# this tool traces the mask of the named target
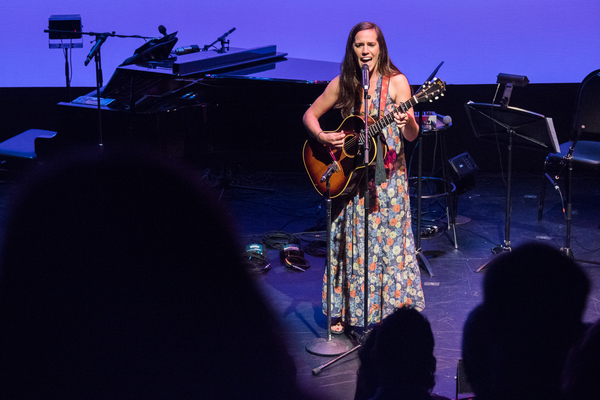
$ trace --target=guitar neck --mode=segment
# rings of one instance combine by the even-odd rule
[[[432,98],[438,99],[437,95],[443,96],[443,92],[445,91],[445,83],[437,78],[436,78],[431,82],[427,82],[422,91],[415,95],[405,102],[401,104],[392,111],[373,124],[373,126],[369,127],[369,139],[370,139],[379,134],[383,129],[394,121],[393,113],[400,111],[405,113],[412,108],[418,103],[427,100],[432,101]]]
[[[413,107],[419,102],[415,95],[408,100],[406,102],[402,103],[396,108],[394,110],[383,117],[374,124],[368,128],[369,130],[368,138],[372,138],[380,133],[383,129],[395,121],[393,116],[396,112],[401,111],[405,113]]]

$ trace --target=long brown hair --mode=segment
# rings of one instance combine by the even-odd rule
[[[386,42],[381,29],[374,23],[365,21],[358,24],[353,27],[348,36],[344,59],[341,66],[341,70],[339,88],[339,95],[335,108],[340,108],[343,116],[351,115],[356,103],[357,104],[361,103],[362,85],[362,73],[354,51],[354,41],[357,33],[364,30],[373,29],[376,31],[379,48],[379,55],[377,69],[378,72],[385,76],[392,76],[402,73],[390,60]]]

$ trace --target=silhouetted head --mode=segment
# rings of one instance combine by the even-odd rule
[[[558,250],[547,245],[536,243],[530,243],[516,248],[511,252],[500,255],[488,264],[484,281],[484,303],[474,310],[465,324],[463,343],[463,355],[466,374],[473,387],[478,389],[477,397],[490,398],[528,398],[528,396],[555,397],[560,394],[560,379],[564,363],[570,348],[582,334],[584,326],[581,320],[589,291],[589,281],[583,270],[570,258],[566,257]]]
[[[499,316],[505,315],[510,318],[517,316],[540,323],[558,325],[563,329],[575,329],[580,333],[581,321],[590,288],[589,279],[579,265],[572,258],[565,256],[560,250],[545,244],[533,242],[518,247],[493,259],[488,265],[485,274],[483,288],[486,307]]]
[[[590,399],[596,398],[600,392],[600,381],[598,378],[598,372],[600,369],[600,320],[597,320],[587,331],[581,340],[572,350],[567,360],[564,372],[564,379],[563,386],[567,400]]]
[[[436,359],[433,354],[434,348],[434,337],[429,323],[425,317],[415,309],[410,307],[403,307],[396,310],[383,320],[377,334],[375,348],[375,357],[378,362],[378,370],[381,386],[392,386],[405,389],[415,388],[425,391],[431,391],[435,385]]]
[[[192,171],[137,154],[120,154],[101,157],[93,155],[45,165],[21,185],[11,207],[2,250],[0,278],[0,392],[9,397],[106,398],[216,398],[286,391],[294,387],[294,368],[279,336],[271,312],[239,260],[240,249],[233,234],[227,213],[215,200],[213,194]]]

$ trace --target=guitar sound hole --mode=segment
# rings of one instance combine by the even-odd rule
[[[360,149],[358,137],[354,134],[350,134],[346,136],[343,148],[343,152],[345,153],[346,157],[352,158],[356,156],[359,152]]]

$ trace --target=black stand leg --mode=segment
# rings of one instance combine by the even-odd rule
[[[494,247],[491,251],[494,254],[498,254],[504,251],[511,251],[510,232],[510,220],[512,207],[511,206],[511,190],[512,168],[512,156],[513,136],[513,132],[510,130],[509,135],[508,150],[507,185],[506,204],[505,227],[505,237],[503,245]],[[477,269],[476,272],[480,272],[486,267],[488,263],[487,262]]]
[[[568,155],[567,160],[567,171],[566,194],[567,199],[566,210],[566,237],[565,246],[561,250],[565,256],[572,258],[574,257],[572,250],[570,246],[571,233],[572,211],[572,168],[573,170],[572,161],[572,157]]]
[[[441,153],[442,159],[442,175],[444,180],[446,197],[445,195],[447,226],[448,229],[452,229],[454,248],[457,249],[458,247],[456,232],[456,213],[455,211],[456,207],[454,206],[455,200],[453,197],[453,192],[448,171],[446,164],[447,156],[445,142],[443,134],[440,140]]]
[[[98,122],[98,144],[100,149],[103,150],[103,136],[102,121],[101,98],[101,88],[103,84],[100,53],[99,49],[95,56],[96,74],[96,92],[97,100]]]
[[[542,182],[541,187],[540,198],[538,208],[538,221],[541,221],[543,217],[543,212],[545,199],[546,189],[546,180],[547,178],[551,178],[547,175],[547,171],[549,163],[548,157],[546,157],[544,164],[544,174],[542,177]]]
[[[69,59],[70,52],[72,51],[70,47],[68,48],[63,49],[65,58],[65,75],[66,79],[67,99],[70,102],[72,99],[70,72]]]
[[[418,148],[417,196],[417,211],[415,240],[416,256],[419,263],[423,267],[430,277],[434,277],[434,274],[430,264],[423,252],[421,248],[421,237],[422,203],[422,147],[423,139],[422,122],[422,117],[419,117],[419,133],[417,146]]]

